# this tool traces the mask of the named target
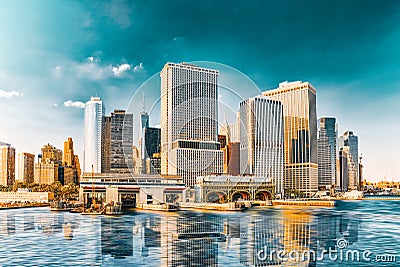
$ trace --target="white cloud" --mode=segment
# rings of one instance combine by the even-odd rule
[[[69,101],[65,101],[64,104],[65,107],[72,107],[81,108],[85,108],[85,104],[84,103],[80,101],[76,101],[68,100]]]
[[[112,70],[115,76],[120,76],[122,73],[131,69],[130,65],[125,63],[126,64],[122,64],[116,67],[112,67]]]
[[[133,70],[136,72],[143,70],[144,66],[143,68],[143,64],[142,61],[139,65],[135,66]]]
[[[52,105],[56,108],[58,108],[60,106],[56,103],[55,103]]]
[[[0,98],[9,98],[23,96],[23,93],[21,93],[17,91],[9,91],[1,90],[0,88]]]
[[[93,57],[95,56],[90,56],[86,58],[88,59],[87,60],[92,63],[96,63],[100,61],[99,58]]]

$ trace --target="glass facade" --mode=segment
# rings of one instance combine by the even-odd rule
[[[337,164],[336,164],[338,156],[337,141],[337,126],[335,118],[321,118],[319,121],[318,151],[318,168],[319,186],[326,186],[337,185]]]

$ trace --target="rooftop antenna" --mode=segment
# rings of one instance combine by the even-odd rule
[[[142,112],[145,112],[145,94],[143,91],[143,101]]]

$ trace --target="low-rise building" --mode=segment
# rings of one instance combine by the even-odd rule
[[[0,192],[0,203],[21,202],[27,202],[34,203],[32,202],[41,203],[48,203],[48,202],[53,200],[54,198],[54,193],[50,192],[33,192],[23,191],[20,191],[16,192]]]
[[[234,176],[224,175],[218,176],[211,175],[207,176],[201,176],[197,178],[195,189],[195,201],[198,202],[220,202],[218,203],[237,201],[238,200],[252,201],[257,200],[264,201],[271,200],[274,196],[274,184],[272,179],[268,177],[246,176]]]

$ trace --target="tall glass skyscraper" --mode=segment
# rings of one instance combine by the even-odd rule
[[[223,172],[223,153],[220,149],[220,144],[217,138],[217,99],[218,95],[217,90],[217,83],[218,71],[184,63],[179,64],[171,63],[167,63],[160,73],[161,79],[161,170],[162,174],[167,175],[180,175],[188,186],[194,186],[197,176]]]
[[[102,121],[104,116],[105,110],[102,100],[97,96],[91,98],[85,105],[84,130],[84,172],[92,172],[92,166],[95,173],[101,173],[102,149]]]
[[[337,126],[335,118],[320,118],[319,122],[318,149],[318,182],[319,186],[326,186],[337,185],[337,164],[336,164],[338,156],[337,141]]]
[[[128,172],[132,169],[133,137],[133,114],[128,113],[124,110],[115,110],[111,113],[110,140],[110,171],[116,173],[123,173]]]
[[[240,165],[242,174],[250,174],[258,176],[271,178],[275,187],[275,194],[283,195],[283,183],[284,145],[283,108],[281,102],[261,96],[257,96],[241,102],[240,106]]]
[[[317,126],[316,103],[316,91],[314,87],[307,82],[296,81],[298,82],[284,82],[279,84],[279,88],[264,92],[263,95],[282,102],[283,106],[284,124],[285,135],[284,140],[284,152],[285,162],[284,185],[285,189],[295,190],[309,196],[313,195],[318,189],[318,167],[317,144]]]

